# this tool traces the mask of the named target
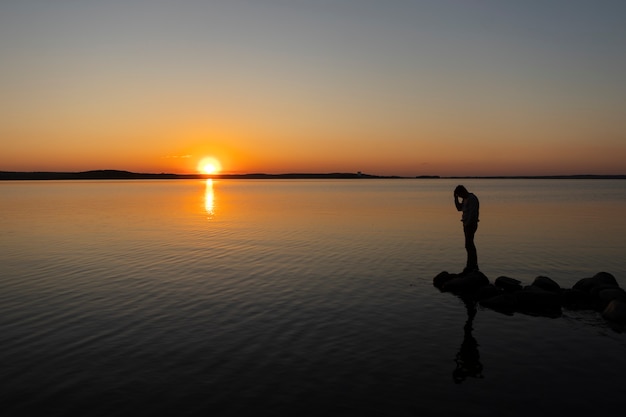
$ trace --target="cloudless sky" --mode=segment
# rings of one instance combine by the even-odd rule
[[[390,175],[626,174],[626,0],[587,0],[411,0],[171,0],[1,0],[0,5],[0,171],[80,171],[94,169],[121,169],[142,172],[194,173],[201,158],[211,155],[220,161],[224,172],[361,172]]]

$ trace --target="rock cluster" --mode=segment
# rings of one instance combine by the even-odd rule
[[[444,292],[448,292],[477,301],[482,306],[507,314],[518,312],[527,314],[554,317],[560,317],[563,308],[572,310],[583,309],[595,310],[601,313],[603,317],[609,321],[626,324],[626,291],[620,287],[614,276],[606,272],[600,272],[592,277],[579,280],[572,288],[564,289],[555,281],[547,277],[539,276],[529,286],[523,286],[519,280],[503,276],[498,277],[493,284],[480,270],[465,274],[455,274],[444,271],[433,278],[433,285]]]

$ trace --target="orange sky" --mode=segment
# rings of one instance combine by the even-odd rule
[[[362,172],[385,175],[492,175],[625,174],[626,168],[626,58],[622,51],[626,32],[620,18],[626,11],[624,4],[572,2],[484,2],[395,2],[346,1],[341,3],[261,1],[253,2],[110,2],[83,4],[61,0],[54,2],[0,4],[0,52],[4,58],[0,73],[0,171],[79,171],[95,169],[120,169],[141,172],[195,173],[200,160],[208,155],[219,159],[224,172]]]

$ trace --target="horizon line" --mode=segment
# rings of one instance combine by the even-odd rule
[[[436,175],[415,175],[411,176],[399,175],[385,175],[369,174],[361,172],[306,172],[268,173],[256,172],[250,173],[196,174],[156,173],[134,172],[125,170],[103,169],[104,170],[73,171],[0,171],[0,180],[30,180],[95,179],[233,179],[280,178],[287,179],[326,178],[330,179],[335,178],[339,179],[358,178],[401,179],[626,179],[626,174],[581,174],[517,175],[452,175],[448,176]]]

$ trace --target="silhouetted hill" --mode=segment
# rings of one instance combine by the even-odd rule
[[[180,174],[162,173],[158,174],[150,173],[135,173],[127,171],[115,170],[91,170],[93,171],[77,172],[14,172],[0,171],[0,180],[110,180],[125,179],[129,180],[134,179],[203,179],[207,178],[222,179],[337,179],[380,178],[401,178],[393,176],[379,176],[360,173],[297,173],[275,174],[256,173],[244,174],[221,174],[213,175],[191,174]]]
[[[626,179],[626,175],[604,175],[582,174],[577,175],[549,175],[527,176],[457,176],[447,177],[445,178],[458,179],[517,179]]]
[[[0,171],[0,180],[128,180],[151,179],[204,179],[208,178],[219,179],[397,179],[410,177],[392,176],[381,176],[362,173],[296,173],[274,174],[257,173],[241,174],[220,174],[214,175],[192,174],[152,173],[137,173],[120,170],[93,170],[82,172],[20,172]],[[448,178],[453,179],[626,179],[626,175],[561,175],[539,176],[459,176],[445,177],[425,175],[409,178],[428,179]]]
[[[172,179],[180,177],[174,174],[155,174],[135,173],[127,171],[115,170],[92,170],[94,171],[76,172],[0,172],[0,180],[86,180],[109,179]]]

